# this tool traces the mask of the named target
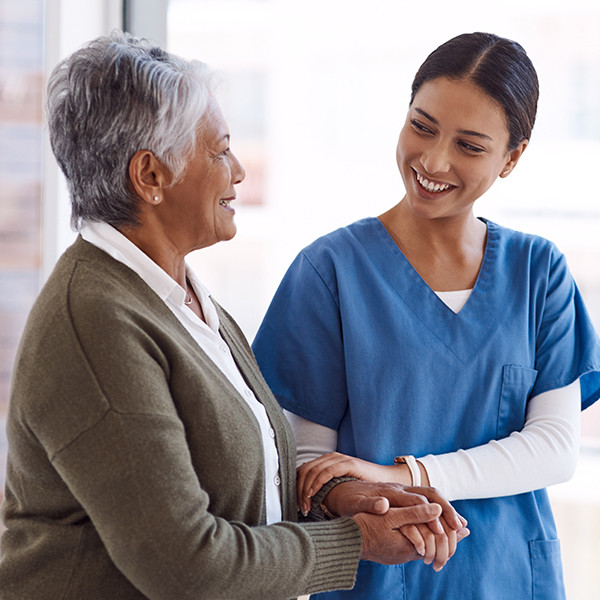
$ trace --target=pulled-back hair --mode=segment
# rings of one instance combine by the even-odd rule
[[[51,147],[68,183],[72,208],[71,225],[78,230],[82,220],[106,222],[114,226],[138,224],[137,212],[138,200],[130,184],[128,169],[131,158],[138,150],[150,150],[171,171],[174,183],[183,175],[187,159],[195,147],[197,127],[206,110],[211,92],[211,75],[207,66],[201,62],[185,60],[167,52],[149,42],[115,30],[111,35],[97,38],[59,63],[50,76],[47,89],[46,109]]]
[[[440,46],[429,55],[419,69],[412,83],[411,106],[417,92],[424,83],[440,77],[461,80],[469,80],[477,85],[503,108],[506,116],[509,135],[509,150],[516,148],[521,141],[530,138],[536,117],[539,88],[537,75],[533,65],[522,46],[515,42],[492,34],[479,32],[470,34],[463,34],[453,38]]]

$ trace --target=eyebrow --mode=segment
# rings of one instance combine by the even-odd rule
[[[474,136],[492,141],[494,140],[488,135],[479,132],[468,130],[458,130],[458,134],[459,133],[466,135]],[[439,122],[433,117],[423,110],[415,106],[414,110],[436,125],[439,125]]]

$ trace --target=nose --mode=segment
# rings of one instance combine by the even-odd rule
[[[235,154],[232,153],[232,165],[231,170],[233,183],[238,184],[242,182],[245,178],[246,174],[245,170],[241,163]]]
[[[444,141],[438,138],[437,140],[431,142],[431,144],[425,149],[423,151],[420,158],[420,162],[426,173],[433,176],[437,174],[446,173],[450,170],[450,149]]]

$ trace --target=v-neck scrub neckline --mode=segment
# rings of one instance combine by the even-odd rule
[[[361,238],[366,250],[372,252],[372,258],[379,270],[416,318],[445,344],[448,349],[462,362],[468,362],[490,335],[490,330],[498,325],[502,317],[504,305],[502,294],[498,294],[493,285],[502,277],[497,271],[503,266],[498,263],[498,227],[492,222],[484,220],[487,226],[487,236],[483,259],[474,287],[466,303],[458,313],[451,311],[414,268],[393,239],[381,221],[376,218],[370,218],[357,222],[356,227],[373,228],[373,235]],[[379,243],[380,248],[373,251]]]

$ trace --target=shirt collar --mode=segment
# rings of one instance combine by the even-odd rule
[[[186,293],[184,289],[138,247],[111,225],[101,222],[85,222],[80,229],[80,233],[83,239],[104,251],[112,257],[130,268],[140,276],[147,284],[163,301],[171,303],[179,307],[183,307]],[[200,281],[186,262],[186,275],[194,286],[196,292],[199,297],[209,325],[212,329],[218,328],[218,316],[213,304],[209,299],[211,294],[207,287]]]

